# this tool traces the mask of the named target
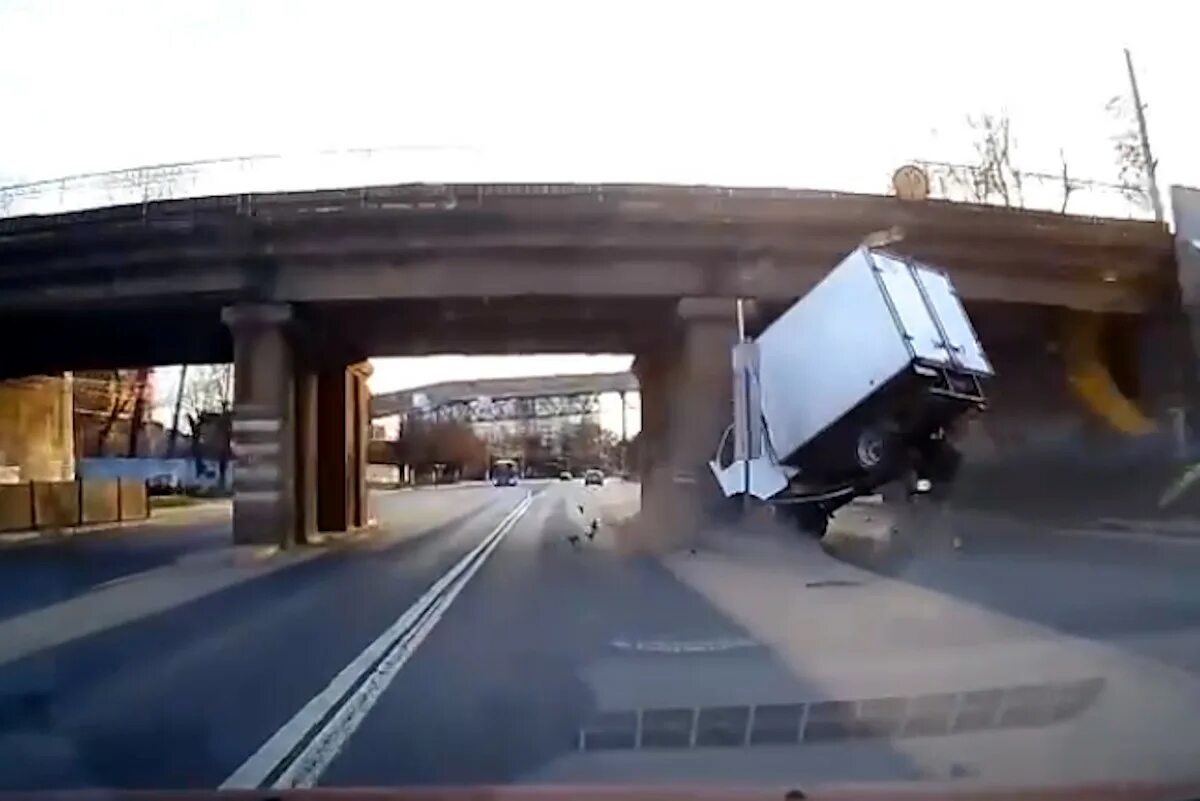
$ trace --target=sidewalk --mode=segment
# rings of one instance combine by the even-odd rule
[[[1192,775],[1200,725],[1192,711],[1200,704],[1200,681],[1189,673],[1102,643],[1071,637],[1029,621],[1010,617],[955,597],[861,570],[831,557],[816,543],[783,531],[741,529],[706,534],[695,554],[679,553],[662,559],[670,571],[772,649],[800,681],[819,686],[827,699],[887,699],[910,711],[943,701],[965,709],[976,699],[993,697],[994,720],[1002,719],[1004,707],[1054,687],[1085,686],[1096,688],[1095,697],[1069,719],[1050,714],[1037,724],[1016,730],[985,726],[959,731],[944,723],[939,736],[897,739],[892,744],[930,775],[946,775],[952,764],[970,765],[969,776],[982,782],[1093,781]]]
[[[0,550],[6,547],[59,542],[77,537],[114,531],[126,531],[151,526],[173,526],[228,517],[231,513],[231,501],[227,499],[209,499],[189,505],[160,508],[152,508],[150,516],[132,520],[81,525],[55,529],[38,529],[6,532],[0,533]]]

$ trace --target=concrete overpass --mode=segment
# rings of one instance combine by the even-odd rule
[[[949,269],[1001,371],[1044,344],[1066,313],[1122,322],[1141,335],[1175,336],[1178,286],[1171,236],[1163,225],[950,203],[807,191],[599,185],[408,185],[303,193],[231,196],[157,202],[67,214],[0,220],[0,341],[29,343],[4,355],[0,376],[18,376],[64,369],[234,360],[237,366],[235,439],[239,462],[234,529],[238,541],[302,539],[310,529],[361,524],[367,399],[361,362],[368,356],[444,353],[613,352],[635,353],[647,440],[644,490],[650,509],[696,508],[673,496],[696,486],[674,480],[695,477],[729,414],[728,346],[733,338],[732,297],[758,298],[761,325],[867,236],[885,233],[893,248]],[[1158,386],[1160,370],[1140,384]]]

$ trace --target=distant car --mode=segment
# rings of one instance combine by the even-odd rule
[[[604,482],[604,476],[603,472],[597,469],[588,469],[584,475],[584,482],[585,486],[602,486]]]
[[[148,493],[155,495],[160,495],[175,494],[182,491],[182,483],[177,475],[172,473],[164,473],[151,476],[147,481]]]
[[[573,475],[568,471],[561,471],[558,477],[560,481],[569,481],[573,480]]]

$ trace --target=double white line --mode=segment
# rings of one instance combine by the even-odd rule
[[[313,787],[400,670],[472,577],[533,502],[533,494],[529,494],[471,551],[452,567],[386,630],[334,678],[325,689],[311,700],[220,785],[221,789]]]

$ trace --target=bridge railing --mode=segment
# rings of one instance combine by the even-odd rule
[[[1141,187],[1081,178],[1076,176],[1024,170],[997,170],[946,162],[918,160],[916,164],[929,176],[930,196],[937,199],[1118,219],[1153,219],[1153,214],[1149,193]]]
[[[477,180],[482,167],[481,155],[472,149],[447,147],[397,147],[318,151],[314,153],[281,155],[264,154],[230,158],[161,164],[0,186],[0,217],[62,213],[103,207],[217,195],[316,190],[395,183],[466,181]]]
[[[404,147],[328,150],[305,154],[262,154],[230,158],[161,164],[0,186],[0,217],[62,213],[109,206],[218,195],[314,190],[403,183],[474,183],[520,179],[493,154],[465,147]],[[1147,194],[1138,188],[1034,171],[1010,171],[1001,189],[987,172],[972,166],[933,161],[916,161],[930,177],[931,197],[947,200],[1126,219],[1149,219],[1151,215]]]

